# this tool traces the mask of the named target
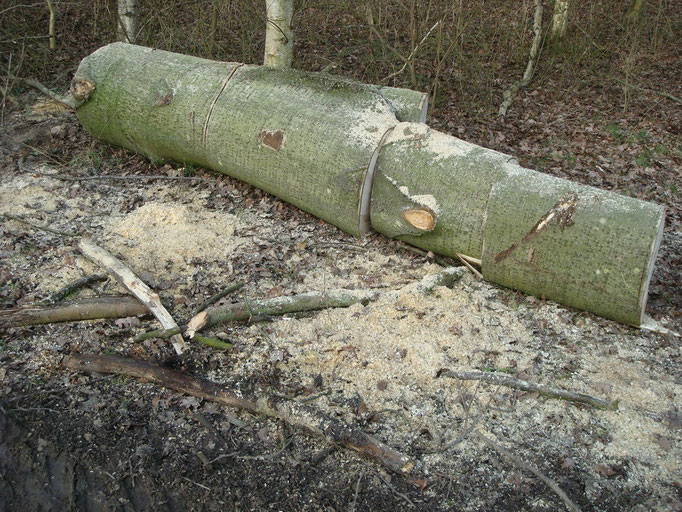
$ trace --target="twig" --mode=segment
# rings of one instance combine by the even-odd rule
[[[228,342],[225,342],[217,338],[211,337],[205,337],[199,334],[195,333],[193,339],[205,345],[223,350],[227,350],[232,348],[232,344]]]
[[[409,62],[413,60],[417,52],[425,42],[430,35],[442,22],[442,20],[439,20],[433,25],[422,39],[413,49],[405,61],[402,67],[397,71],[385,77],[382,82],[386,83],[392,78],[401,74],[406,68]]]
[[[618,406],[618,400],[612,401],[611,402],[585,394],[569,391],[540,384],[532,383],[523,380],[497,374],[485,372],[449,371],[445,371],[439,375],[463,380],[479,380],[494,384],[530,392],[535,392],[548,397],[587,404],[600,409],[613,410],[617,410]]]
[[[11,214],[5,213],[1,215],[8,219],[16,221],[30,226],[40,230],[62,236],[72,237],[76,237],[81,236],[77,233],[66,232],[43,226],[41,226],[25,219],[23,217]]]
[[[73,111],[76,106],[75,100],[73,98],[70,94],[60,95],[50,90],[40,82],[36,80],[10,75],[11,78],[21,81],[37,90],[55,101],[64,105]]]
[[[205,179],[199,177],[177,176],[134,175],[122,176],[101,175],[97,176],[77,177],[73,177],[62,175],[52,175],[46,174],[45,176],[49,178],[66,181],[80,181],[103,180],[118,180],[122,181],[143,180],[187,180],[202,181]]]
[[[457,258],[476,276],[480,279],[483,279],[483,275],[476,269],[472,266],[472,264],[467,260],[471,259],[475,259],[463,255],[458,253],[456,253]]]
[[[204,302],[194,310],[193,315],[194,316],[233,292],[239,290],[246,284],[242,281],[236,283],[229,286],[220,292],[212,296]]]
[[[65,322],[91,320],[109,318],[123,318],[148,314],[147,308],[133,297],[123,296],[116,297],[102,297],[83,299],[76,302],[68,303],[57,306],[31,306],[0,311],[0,328],[14,327]]]
[[[412,484],[421,488],[426,487],[426,480],[420,475],[417,461],[393,449],[361,430],[323,413],[311,406],[279,396],[270,394],[257,395],[248,391],[249,386],[240,384],[232,388],[205,380],[195,378],[178,371],[129,358],[107,355],[72,355],[64,359],[64,365],[69,368],[80,371],[126,375],[138,378],[206,400],[280,419],[290,424],[307,429],[333,443],[355,451],[382,465],[388,469],[405,477]]]
[[[402,493],[401,493],[394,488],[387,479],[385,479],[381,473],[377,473],[379,477],[388,488],[397,496],[405,500],[410,506],[414,508],[415,506],[414,502],[406,495]]]
[[[570,499],[554,480],[550,478],[533,466],[520,459],[520,458],[510,452],[497,443],[482,434],[478,432],[473,433],[480,439],[500,453],[513,461],[517,466],[530,472],[547,484],[554,493],[563,501],[567,508],[573,512],[580,512],[580,508],[574,503]]]
[[[361,482],[363,477],[362,473],[356,482],[354,497],[352,503],[351,502],[350,512],[355,512],[355,510],[360,489]]]
[[[88,285],[98,282],[104,281],[109,278],[105,275],[90,275],[78,279],[68,284],[42,301],[43,304],[48,305],[54,304],[63,300],[76,291]]]
[[[235,321],[244,321],[260,315],[277,315],[335,307],[346,307],[358,303],[365,303],[377,299],[378,293],[366,290],[342,290],[327,292],[312,292],[298,295],[265,299],[257,301],[240,303],[211,308],[203,311],[196,315],[187,324],[187,334],[191,339],[196,332],[209,327]]]
[[[172,337],[174,335],[181,333],[181,328],[179,327],[168,329],[162,329],[149,331],[136,335],[133,339],[134,342],[139,342],[144,341],[148,339],[155,338],[161,338],[163,339]]]
[[[542,38],[543,0],[535,0],[536,5],[534,17],[534,37],[530,51],[529,60],[522,79],[516,82],[503,93],[504,100],[500,106],[498,114],[503,119],[513,100],[515,94],[522,88],[527,86],[530,82],[535,71],[540,51],[540,45]]]
[[[165,329],[178,328],[177,324],[170,314],[161,303],[159,295],[152,290],[126,266],[119,260],[104,249],[98,246],[91,241],[83,238],[79,243],[79,250],[88,258],[108,271],[120,284],[126,288],[142,302],[157,319]],[[171,341],[177,353],[182,354],[187,347],[181,334],[171,336]]]

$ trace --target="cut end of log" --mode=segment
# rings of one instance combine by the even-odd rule
[[[188,322],[186,331],[186,335],[191,339],[194,337],[195,333],[199,331],[206,325],[208,318],[208,314],[205,310],[196,315]]]
[[[435,228],[436,220],[435,212],[425,206],[424,208],[410,209],[403,212],[403,215],[406,221],[412,226],[423,231],[431,231]]]

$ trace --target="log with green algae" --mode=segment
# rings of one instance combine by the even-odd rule
[[[326,75],[217,62],[115,42],[82,60],[72,87],[82,104],[76,110],[79,120],[94,136],[158,159],[170,159],[211,168],[255,185],[357,236],[368,228],[445,256],[463,255],[482,260],[482,273],[488,280],[637,326],[643,318],[649,281],[663,228],[663,207],[522,169],[509,156],[471,144],[429,128],[422,121],[423,104],[415,96]],[[402,108],[394,96],[405,100]]]

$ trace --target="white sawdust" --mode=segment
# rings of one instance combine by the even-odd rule
[[[113,250],[125,254],[128,263],[134,267],[160,275],[170,272],[183,273],[193,273],[196,263],[202,264],[206,262],[225,261],[240,242],[233,234],[238,221],[234,215],[219,213],[191,207],[177,202],[148,202],[124,217],[113,219],[106,229],[105,239],[109,250]]]
[[[386,102],[377,99],[376,103],[372,109],[352,109],[347,112],[348,122],[347,137],[354,142],[367,149],[373,151],[377,148],[383,136],[389,129],[397,124],[397,120],[394,113]]]

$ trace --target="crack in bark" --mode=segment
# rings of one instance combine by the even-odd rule
[[[206,145],[208,130],[208,126],[215,106],[219,98],[223,92],[226,88],[229,82],[239,68],[243,67],[243,64],[239,64],[234,67],[230,73],[224,81],[219,91],[215,97],[210,107],[205,120],[202,132],[202,147]]]
[[[557,202],[533,227],[521,240],[518,244],[514,243],[504,250],[496,254],[494,258],[494,263],[499,263],[510,256],[520,245],[528,242],[534,239],[555,220],[562,231],[567,228],[573,225],[573,218],[575,213],[575,209],[579,199],[575,193],[569,193]],[[532,262],[534,255],[534,251],[528,256]]]

